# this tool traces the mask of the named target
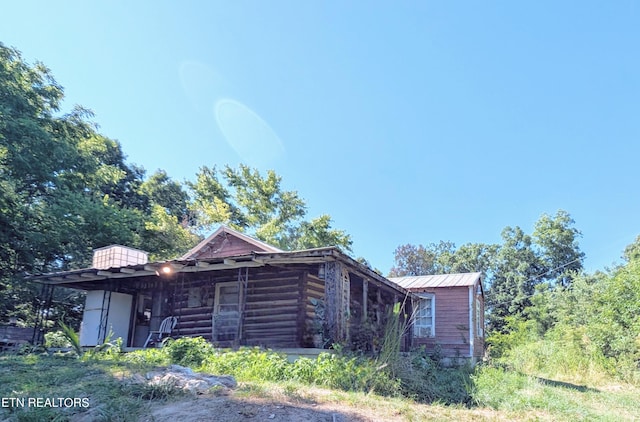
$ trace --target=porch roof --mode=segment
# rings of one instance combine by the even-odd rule
[[[407,289],[375,272],[369,268],[345,254],[336,247],[325,247],[298,251],[258,252],[235,256],[198,259],[182,259],[154,262],[104,269],[88,268],[28,276],[27,279],[41,283],[85,290],[89,289],[92,282],[109,279],[118,280],[131,279],[139,277],[159,276],[167,274],[204,272],[230,269],[295,264],[317,264],[333,261],[338,261],[349,267],[352,272],[366,280],[374,281],[387,286],[403,295],[410,295]]]

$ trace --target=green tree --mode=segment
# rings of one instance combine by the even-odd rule
[[[140,191],[152,204],[160,206],[164,208],[168,214],[173,216],[182,221],[188,217],[188,201],[189,197],[182,184],[171,179],[164,170],[158,170],[141,183]]]
[[[188,184],[191,192],[190,213],[190,222],[202,233],[211,231],[215,225],[223,224],[248,233],[268,243],[285,250],[291,250],[327,246],[337,246],[347,251],[351,251],[352,238],[342,230],[331,228],[331,217],[326,214],[311,220],[305,220],[307,212],[306,205],[297,192],[284,190],[282,186],[282,178],[270,170],[264,176],[257,170],[241,164],[236,170],[226,165],[222,172],[213,167],[202,167],[196,176],[196,181]]]
[[[506,318],[527,319],[527,308],[530,316],[542,309],[547,297],[534,298],[535,295],[547,295],[546,291],[556,286],[568,286],[575,275],[581,273],[584,254],[580,250],[577,240],[581,234],[574,226],[574,221],[566,211],[559,210],[553,217],[543,213],[536,223],[533,235],[526,234],[520,227],[506,227],[502,232],[502,242],[498,244],[468,243],[458,248],[451,242],[432,243],[426,246],[404,245],[398,247],[395,252],[395,263],[390,272],[390,276],[421,275],[444,273],[475,272],[482,272],[484,277],[488,315],[489,329],[503,330],[506,326]],[[554,320],[548,318],[540,322],[543,331],[551,326]],[[532,308],[532,299],[541,306]],[[536,289],[542,282],[542,286]]]
[[[582,270],[582,264],[585,255],[580,249],[577,240],[581,235],[580,231],[573,227],[574,221],[566,211],[559,210],[554,217],[544,214],[536,221],[533,237],[535,243],[539,250],[540,258],[543,268],[549,269],[544,278],[551,280],[557,285],[566,286],[570,284],[573,274]]]
[[[587,325],[587,332],[594,343],[605,356],[616,359],[625,358],[632,359],[637,369],[640,364],[640,262],[632,261],[614,272],[611,277],[606,278],[604,283],[598,285],[597,293],[592,297],[590,319]]]
[[[483,273],[483,278],[488,279],[492,276],[493,268],[497,253],[499,249],[499,245],[494,244],[474,243],[468,243],[459,247],[452,256],[449,266],[451,272],[457,273],[472,272],[479,272]]]
[[[112,243],[123,243],[138,247],[144,227],[145,214],[140,208],[146,198],[138,192],[143,171],[126,163],[119,143],[99,134],[95,125],[90,120],[91,112],[78,106],[65,116],[58,113],[64,92],[46,67],[38,62],[32,66],[25,62],[18,51],[0,44],[0,286],[5,293],[0,300],[0,321],[14,315],[26,321],[31,318],[28,298],[34,293],[23,279],[25,274],[72,268],[89,264],[92,249]]]
[[[432,243],[425,246],[408,244],[399,246],[394,253],[395,263],[390,272],[390,277],[427,275],[450,273],[481,272],[485,277],[492,272],[493,264],[498,249],[498,245],[478,243],[467,243],[457,248],[453,242],[441,241],[437,243]]]
[[[593,274],[576,274],[569,287],[564,288],[560,287],[547,291],[547,303],[534,301],[529,317],[536,322],[544,320],[545,313],[554,316],[554,325],[547,333],[547,341],[554,341],[571,338],[575,332],[580,334],[576,340],[584,351],[593,360],[602,364],[616,376],[631,379],[640,379],[640,307],[640,262],[632,261],[607,272],[597,272]]]
[[[215,166],[212,167],[202,166],[196,175],[196,181],[187,183],[191,193],[191,201],[189,205],[190,215],[190,223],[194,226],[201,232],[208,232],[212,231],[215,225],[224,224],[241,231],[247,228],[249,224],[243,212],[233,201],[232,193],[220,180],[219,173]]]
[[[525,308],[531,305],[530,299],[534,292],[535,286],[544,280],[540,277],[545,272],[538,255],[534,249],[531,236],[524,233],[520,227],[506,227],[502,232],[502,244],[497,252],[493,270],[493,274],[487,294],[487,304],[490,311],[488,318],[489,328],[499,330],[505,327],[506,317],[513,316],[519,318],[523,316]]]
[[[176,216],[172,215],[167,209],[157,204],[154,204],[150,215],[145,222],[145,228],[142,241],[145,249],[150,252],[150,260],[163,260],[174,259],[183,254],[197,244],[201,238],[192,232],[184,225],[179,222]]]
[[[640,260],[640,236],[637,236],[634,242],[627,246],[626,247],[623,254],[623,258],[628,262]]]
[[[316,248],[328,246],[339,246],[348,251],[351,251],[352,239],[342,230],[331,228],[331,219],[329,215],[325,214],[310,221],[302,221],[289,232],[283,242],[279,239],[277,235],[271,237],[276,244],[281,244],[284,248],[299,249]],[[265,241],[270,241],[270,238],[265,237]]]
[[[455,253],[455,246],[452,242],[441,241],[438,243],[431,243],[426,246],[422,245],[415,245],[407,244],[399,246],[394,253],[395,264],[390,271],[390,277],[427,275],[446,273],[450,271],[452,258]]]

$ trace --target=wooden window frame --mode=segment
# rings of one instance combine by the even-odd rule
[[[413,323],[413,333],[415,338],[434,338],[436,335],[436,311],[435,313],[436,305],[436,299],[435,294],[431,293],[418,293],[417,295],[419,298],[417,305],[415,308],[415,315]],[[431,303],[431,316],[430,314],[431,321],[431,325],[418,325],[418,314],[421,310],[422,306],[428,299]],[[426,328],[430,328],[430,334],[426,336],[420,334],[420,328]]]
[[[226,314],[235,313],[239,314],[240,307],[239,300],[237,304],[238,308],[236,311],[226,311],[220,312],[220,300],[221,296],[220,291],[222,287],[235,286],[238,288],[238,298],[240,290],[239,282],[234,281],[232,282],[224,282],[216,283],[215,288],[215,296],[213,313],[216,315],[221,314]]]
[[[482,302],[480,296],[476,294],[474,302],[475,302],[475,315],[476,319],[475,323],[476,327],[476,337],[480,338],[484,336],[483,311],[482,313]]]

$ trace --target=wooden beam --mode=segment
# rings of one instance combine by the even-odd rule
[[[381,309],[382,305],[381,291],[380,287],[378,287],[376,295],[377,304],[376,309],[376,323],[380,324],[382,321]]]
[[[196,272],[223,269],[243,268],[248,267],[248,268],[265,266],[262,262],[251,261],[243,261],[237,262],[233,265],[229,265],[224,263],[203,265],[199,265],[200,261],[194,266],[186,266],[177,271],[180,272]]]
[[[363,300],[362,311],[363,313],[362,322],[366,322],[368,317],[368,281],[367,279],[363,279]]]

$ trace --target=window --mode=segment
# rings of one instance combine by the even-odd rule
[[[139,294],[138,296],[136,322],[137,325],[149,325],[151,319],[152,307],[152,299],[150,295]]]
[[[483,320],[482,303],[479,296],[476,296],[475,302],[476,318],[476,337],[483,337],[483,329],[484,327]]]
[[[215,307],[214,311],[216,314],[235,313],[237,314],[239,310],[239,286],[237,282],[216,283]]]
[[[428,294],[419,294],[420,298],[415,311],[414,325],[414,337],[433,337],[435,333],[434,317],[435,313],[435,296]]]

